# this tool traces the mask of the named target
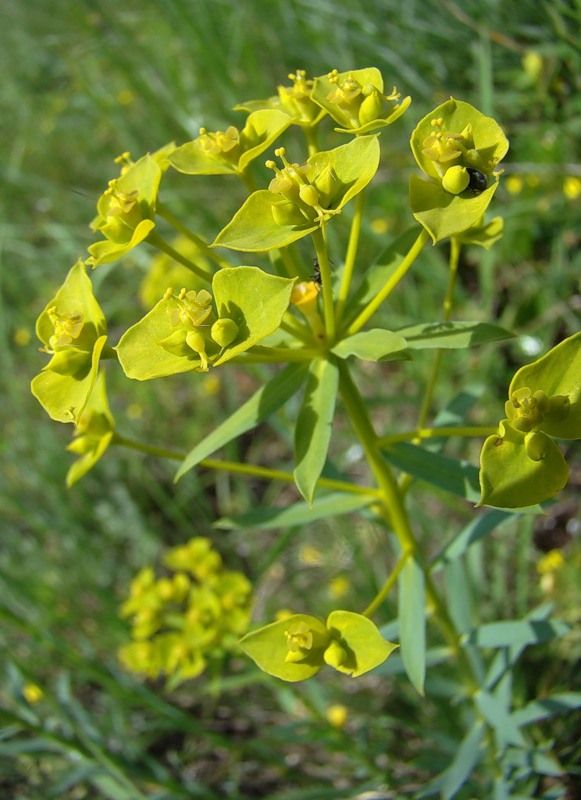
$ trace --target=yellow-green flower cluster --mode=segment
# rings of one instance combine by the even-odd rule
[[[165,676],[171,688],[202,673],[210,660],[217,660],[235,649],[238,638],[247,630],[250,619],[252,596],[252,585],[242,573],[224,569],[220,555],[206,538],[196,537],[184,545],[173,548],[166,553],[163,563],[167,570],[165,576],[157,577],[151,567],[142,568],[131,584],[129,597],[121,608],[122,616],[131,618],[131,642],[121,647],[119,653],[120,662],[126,669],[152,679]]]

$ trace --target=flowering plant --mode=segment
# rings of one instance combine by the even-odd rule
[[[418,121],[409,143],[421,175],[411,175],[409,197],[413,226],[389,243],[379,260],[367,264],[359,252],[364,226],[363,199],[373,181],[381,180],[381,142],[411,105],[395,88],[387,93],[379,69],[368,68],[310,78],[298,70],[274,97],[239,104],[246,122],[213,132],[202,127],[196,139],[177,146],[172,143],[133,162],[126,153],[120,160],[121,172],[99,199],[93,227],[103,238],[89,247],[89,259],[77,263],[38,319],[37,333],[51,359],[32,384],[32,391],[53,419],[76,426],[71,450],[81,456],[68,475],[72,484],[116,445],[180,459],[177,481],[199,466],[295,484],[299,497],[289,508],[266,509],[271,527],[301,523],[347,513],[368,513],[387,531],[386,550],[392,563],[378,592],[365,600],[362,611],[334,609],[324,621],[312,608],[266,624],[250,623],[250,582],[240,573],[226,571],[207,540],[199,538],[166,553],[165,566],[175,574],[157,580],[149,567],[137,576],[121,612],[132,619],[132,642],[120,651],[124,666],[150,677],[166,674],[171,686],[201,674],[209,660],[238,646],[267,674],[288,682],[313,678],[325,664],[352,678],[394,663],[423,695],[429,654],[428,630],[436,629],[459,669],[474,722],[435,790],[451,798],[467,773],[463,758],[475,765],[489,746],[504,754],[510,716],[511,746],[528,747],[501,687],[516,658],[512,649],[490,662],[478,647],[507,648],[506,637],[472,625],[465,613],[461,565],[470,547],[515,510],[535,512],[565,486],[569,471],[557,440],[581,438],[581,334],[575,334],[517,372],[510,384],[504,418],[498,425],[470,426],[463,410],[428,426],[443,357],[448,350],[487,347],[514,335],[487,320],[455,318],[454,289],[462,246],[492,247],[502,235],[503,219],[487,215],[501,180],[508,142],[499,124],[467,103],[451,98]],[[255,393],[187,451],[179,454],[125,438],[115,426],[105,391],[105,360],[131,380],[148,381],[190,372],[192,382],[214,369],[272,367]],[[144,243],[158,250],[154,275],[147,284],[148,311],[110,347],[104,313],[93,294],[87,268],[112,263]],[[402,371],[418,350],[435,354],[416,424],[408,431],[378,430],[367,404],[360,375],[372,367],[383,382],[383,364]],[[174,215],[160,198],[168,170],[190,181],[201,175],[242,182],[249,195],[225,225],[208,238]],[[383,325],[388,300],[413,267],[421,271],[424,247],[446,240],[450,251],[448,286],[439,319],[411,319],[395,331]],[[414,479],[481,506],[496,507],[446,542],[436,556],[415,528],[406,492]],[[293,471],[284,472],[265,465],[209,459],[215,452],[282,411],[291,432]],[[338,415],[347,417],[367,473],[360,483],[335,466],[339,446],[332,428]],[[484,437],[479,469],[432,446],[458,437]],[[397,589],[397,617],[386,631],[370,620]],[[345,254],[331,266],[330,250],[339,252],[338,228],[349,225]],[[151,299],[161,275],[180,281],[184,284],[165,286]],[[256,161],[261,155],[273,176],[266,180]],[[168,226],[177,232],[173,244],[161,234]],[[326,149],[318,141],[326,133],[332,142]],[[317,259],[304,257],[305,241]],[[433,577],[443,571],[443,588]]]

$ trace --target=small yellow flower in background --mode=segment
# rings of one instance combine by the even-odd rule
[[[299,551],[299,558],[302,563],[308,566],[316,566],[322,563],[322,554],[320,550],[311,545],[303,545]]]
[[[202,384],[202,390],[205,395],[209,397],[215,396],[220,390],[221,386],[221,382],[220,377],[213,374],[209,374],[204,380]]]
[[[505,186],[507,190],[510,194],[515,195],[519,194],[522,190],[524,186],[524,181],[521,175],[509,175],[505,180]]]
[[[563,193],[567,199],[574,200],[581,196],[581,178],[574,176],[566,176],[563,183]]]
[[[376,218],[371,221],[371,228],[373,232],[378,235],[382,235],[388,233],[391,227],[390,220],[384,217],[379,217],[381,218]]]
[[[23,687],[22,691],[24,697],[29,704],[33,705],[39,702],[43,699],[44,694],[41,688],[37,685],[33,683],[26,683]]]
[[[142,418],[143,414],[143,406],[139,403],[131,403],[128,407],[126,412],[129,419],[133,420],[137,420]]]
[[[540,183],[540,180],[537,174],[530,174],[526,176],[526,183],[528,187],[533,188],[533,189],[538,187]]]
[[[331,726],[338,729],[342,729],[345,725],[348,719],[348,710],[344,705],[338,704],[333,704],[328,707],[326,716],[328,721]]]
[[[21,347],[25,347],[30,343],[32,336],[31,329],[24,327],[19,327],[14,333],[14,342],[17,346]]]
[[[565,566],[565,559],[561,550],[553,549],[544,555],[537,564],[537,571],[540,576],[540,586],[543,592],[549,594],[553,591],[555,583],[555,574]]]
[[[531,83],[536,83],[541,77],[543,70],[543,60],[541,55],[537,52],[533,50],[528,50],[524,55],[522,59],[522,68]]]
[[[127,90],[122,90],[117,93],[117,101],[120,105],[125,106],[131,105],[135,101],[135,97],[134,93],[130,90],[126,89]]]
[[[185,680],[196,677],[204,671],[209,661],[217,661],[236,649],[238,638],[247,631],[250,620],[252,600],[252,586],[242,573],[224,569],[220,555],[207,538],[195,537],[185,544],[169,549],[163,559],[163,565],[171,574],[157,578],[152,567],[144,567],[131,582],[129,598],[121,606],[120,614],[131,619],[131,641],[120,648],[118,655],[121,665],[130,671],[154,679],[164,675],[168,678],[167,688],[173,688]]]
[[[337,576],[330,581],[329,588],[329,594],[334,599],[339,599],[343,597],[348,593],[351,584],[347,576]]]
[[[549,573],[553,573],[561,569],[565,564],[565,559],[561,550],[553,549],[545,554],[539,561],[537,564],[537,570],[540,575],[544,575]]]

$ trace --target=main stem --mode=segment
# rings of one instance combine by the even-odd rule
[[[466,666],[466,673],[472,683],[472,670],[466,655],[459,643],[459,636],[444,604],[435,587],[429,569],[424,565],[421,550],[415,538],[404,503],[404,496],[390,467],[381,454],[377,436],[369,418],[366,405],[355,384],[345,362],[340,362],[340,391],[348,415],[363,448],[368,462],[380,489],[384,515],[398,539],[402,552],[402,559],[412,557],[423,571],[427,598],[434,611],[435,618],[451,649]],[[369,608],[376,609],[375,599]],[[390,577],[390,589],[393,582]]]

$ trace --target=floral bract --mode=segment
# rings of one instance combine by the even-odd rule
[[[315,153],[303,165],[289,163],[283,147],[275,152],[282,160],[284,168],[280,169],[271,160],[266,164],[276,172],[268,190],[259,190],[251,194],[229,224],[216,237],[214,245],[249,252],[259,252],[286,246],[323,226],[371,181],[379,165],[379,145],[376,136],[363,136],[330,151]]]
[[[143,380],[191,371],[207,372],[211,365],[217,366],[248,350],[277,329],[288,306],[294,281],[270,275],[254,267],[225,268],[217,272],[212,283],[213,296],[204,289],[197,292],[181,290],[178,294],[169,289],[165,295],[147,315],[124,334],[116,348],[121,365],[128,377]]]
[[[84,263],[80,260],[70,271],[63,285],[38,318],[36,328],[38,338],[44,345],[43,351],[53,356],[50,361],[32,381],[31,391],[52,418],[61,422],[75,422],[79,420],[96,380],[100,357],[107,339],[106,321],[100,306],[94,296],[91,282],[87,275]]]
[[[508,142],[499,125],[491,118],[484,115],[468,103],[451,98],[424,117],[412,133],[411,146],[416,161],[429,180],[412,176],[410,183],[410,202],[413,215],[428,232],[435,243],[449,236],[461,233],[480,221],[496,190],[500,173],[496,168],[508,149]]]
[[[377,628],[367,617],[351,612],[339,610],[331,613],[325,623],[315,617],[302,614],[295,614],[247,634],[240,642],[240,646],[257,664],[264,671],[276,677],[292,682],[303,680],[313,676],[326,664],[352,677],[360,676],[384,662],[397,646],[383,639]]]
[[[404,114],[411,102],[411,97],[406,97],[402,100],[395,86],[389,95],[384,94],[384,84],[380,71],[374,67],[342,73],[334,70],[327,75],[315,79],[312,98],[341,126],[336,131],[360,135],[391,124]]]
[[[291,118],[291,123],[299,125],[304,128],[314,128],[325,115],[325,111],[313,101],[312,96],[314,81],[307,78],[305,70],[297,70],[296,73],[292,73],[287,76],[293,83],[289,86],[278,86],[278,95],[264,100],[253,100],[245,102],[236,106],[235,110],[254,112],[258,110],[271,109],[281,110]]]
[[[90,257],[86,262],[94,267],[116,261],[146,239],[152,232],[155,227],[155,210],[158,191],[162,176],[168,165],[168,156],[174,148],[173,143],[154,154],[148,154],[137,161],[125,163],[119,177],[110,181],[108,189],[101,196],[97,204],[98,214],[91,227],[106,238],[89,246]]]
[[[250,114],[242,131],[231,125],[224,131],[208,132],[203,127],[198,138],[177,148],[169,157],[170,164],[179,171],[186,174],[243,174],[249,164],[269,147],[293,121],[284,112],[273,109],[264,109]]]
[[[581,333],[566,339],[538,360],[518,370],[509,386],[509,399],[506,404],[507,419],[500,422],[498,435],[490,436],[484,444],[481,456],[480,482],[482,491],[480,504],[511,508],[532,505],[551,498],[567,484],[569,468],[558,446],[551,438],[581,439]]]
[[[67,475],[66,482],[69,487],[85,475],[103,455],[109,446],[114,436],[114,421],[110,411],[106,392],[104,372],[100,372],[97,378],[87,403],[76,426],[75,437],[67,449],[81,457],[70,467]]]

